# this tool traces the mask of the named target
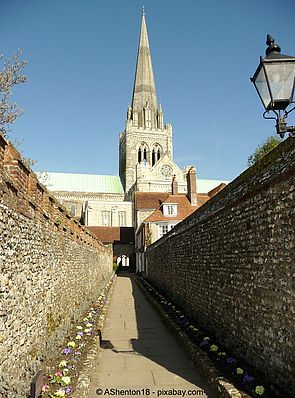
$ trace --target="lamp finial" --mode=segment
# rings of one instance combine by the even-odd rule
[[[279,45],[277,44],[275,44],[275,39],[269,34],[268,33],[266,43],[268,46],[266,50],[266,56],[270,54],[272,52],[281,52],[281,49]]]

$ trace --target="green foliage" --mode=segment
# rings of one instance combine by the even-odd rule
[[[266,139],[264,143],[258,145],[253,154],[251,154],[248,158],[248,166],[251,166],[261,159],[281,142],[278,138],[274,136],[271,136]]]

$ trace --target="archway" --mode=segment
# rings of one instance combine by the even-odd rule
[[[129,256],[125,255],[121,255],[117,257],[117,265],[121,266],[122,269],[127,269],[130,265],[130,260]]]

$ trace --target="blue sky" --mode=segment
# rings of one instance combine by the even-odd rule
[[[28,61],[26,72],[29,82],[16,88],[14,98],[24,110],[24,115],[14,124],[11,138],[22,142],[22,149],[26,156],[38,161],[34,169],[41,171],[52,171],[101,174],[118,174],[118,136],[124,128],[127,105],[131,102],[142,7],[144,3],[158,97],[163,107],[165,123],[172,122],[174,142],[174,159],[181,167],[191,164],[196,165],[199,178],[220,179],[232,179],[245,169],[248,157],[263,140],[274,132],[274,122],[262,119],[263,108],[250,80],[259,62],[259,56],[264,55],[266,34],[270,33],[278,41],[284,54],[295,55],[294,26],[295,4],[293,0],[269,1],[239,0],[109,0],[1,0],[1,53],[10,56],[18,48],[23,49],[23,58]],[[294,125],[294,115],[290,114],[288,122]]]

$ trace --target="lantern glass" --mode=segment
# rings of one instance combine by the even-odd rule
[[[267,110],[271,103],[271,98],[267,81],[264,68],[263,69],[262,63],[259,67],[260,69],[258,73],[256,71],[256,77],[253,78],[253,82],[265,108]]]
[[[274,109],[283,109],[287,107],[292,101],[293,93],[294,89],[295,73],[295,62],[290,62],[283,61],[279,62],[265,62],[263,66],[264,66],[266,75],[268,80],[270,93],[272,98],[273,106]]]

